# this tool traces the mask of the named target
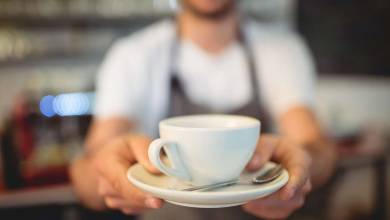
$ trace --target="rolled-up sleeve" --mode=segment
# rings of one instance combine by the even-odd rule
[[[96,118],[119,117],[125,117],[131,119],[137,118],[142,105],[143,105],[142,96],[144,88],[144,80],[139,58],[135,52],[136,48],[131,43],[124,40],[121,40],[114,44],[107,54],[98,72],[96,80],[96,93],[94,110],[94,114]]]
[[[315,94],[315,79],[316,81],[315,67],[311,55],[302,38],[298,35],[289,31],[283,31],[269,37],[259,49],[260,53],[259,60],[261,72],[259,77],[260,83],[260,95],[264,103],[275,119],[290,109],[295,106],[303,106],[312,107],[314,102]]]

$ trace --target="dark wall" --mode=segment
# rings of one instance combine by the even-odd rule
[[[37,206],[14,208],[10,208],[0,209],[0,219],[9,220],[136,220],[135,216],[123,215],[118,211],[114,211],[98,212],[90,210],[78,205],[44,205],[42,206]]]
[[[318,68],[321,73],[361,74],[382,75],[390,76],[390,0],[299,0],[298,9],[298,26],[299,30],[307,40],[317,62]]]

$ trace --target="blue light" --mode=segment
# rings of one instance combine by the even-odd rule
[[[51,95],[47,95],[42,98],[40,102],[40,109],[41,113],[47,117],[51,117],[55,115],[56,114],[53,108],[53,102],[55,98]]]
[[[54,112],[61,116],[83,115],[90,113],[90,101],[88,96],[84,93],[69,93],[67,94],[61,94],[55,97],[53,104]]]
[[[40,109],[41,113],[47,117],[51,117],[55,115],[64,116],[74,116],[91,114],[92,110],[92,106],[94,101],[94,92],[88,92],[86,93],[68,93],[60,94],[54,97],[50,95],[43,97],[40,102]]]

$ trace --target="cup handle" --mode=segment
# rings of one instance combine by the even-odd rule
[[[168,140],[159,138],[155,140],[151,143],[149,147],[148,152],[149,159],[153,165],[166,175],[178,178],[187,181],[191,181],[191,177],[187,171],[181,159],[177,148],[177,144],[175,142]],[[173,167],[168,167],[161,161],[160,152],[163,147]]]

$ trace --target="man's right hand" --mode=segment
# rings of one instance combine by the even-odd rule
[[[138,189],[129,182],[126,176],[127,169],[133,164],[138,162],[144,166],[149,171],[153,173],[160,173],[157,169],[151,165],[148,158],[147,151],[149,145],[151,141],[148,137],[141,135],[127,135],[115,139],[108,144],[99,149],[91,155],[93,166],[96,169],[98,177],[98,193],[103,199],[106,206],[112,209],[117,209],[126,214],[138,214],[148,209],[155,209],[160,208],[163,204],[162,200],[159,199],[146,194]]]

